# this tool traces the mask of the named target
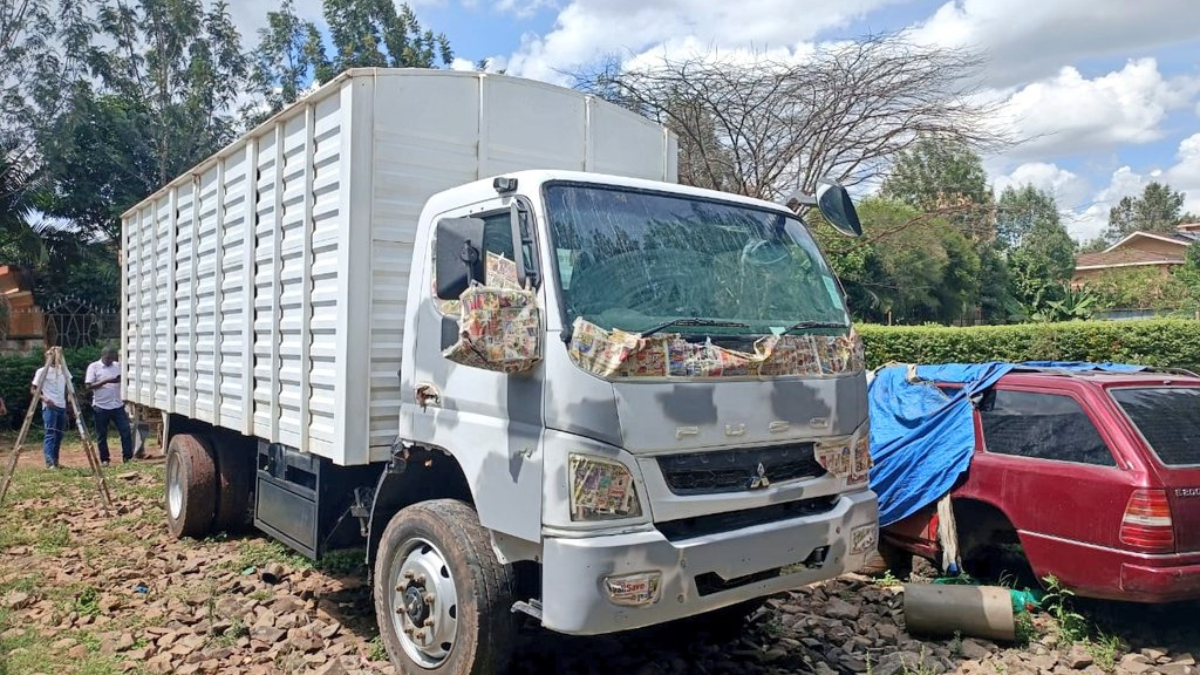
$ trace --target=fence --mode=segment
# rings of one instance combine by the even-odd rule
[[[34,307],[9,310],[5,323],[0,326],[0,353],[26,353],[49,346],[57,346],[69,349],[101,346],[119,341],[120,335],[120,313],[118,308],[98,306],[73,298],[65,298],[45,308]]]

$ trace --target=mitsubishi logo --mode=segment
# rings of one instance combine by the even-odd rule
[[[770,481],[766,474],[764,465],[760,462],[757,466],[756,475],[752,477],[749,487],[750,490],[764,489],[770,486]]]

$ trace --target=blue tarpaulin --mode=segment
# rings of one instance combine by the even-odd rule
[[[1102,370],[1116,372],[1137,372],[1145,367],[1125,364],[1039,361],[1018,364],[1002,362],[916,366],[916,382],[908,382],[908,365],[880,368],[869,387],[870,430],[870,451],[874,464],[870,474],[870,487],[879,497],[880,526],[886,526],[903,519],[936,502],[949,492],[961,474],[967,470],[976,445],[972,410],[971,397],[995,384],[1004,375],[1018,368],[1056,369],[1074,371]],[[962,386],[950,396],[935,386],[935,382]]]

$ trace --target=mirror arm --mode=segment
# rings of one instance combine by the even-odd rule
[[[475,279],[475,269],[480,257],[480,250],[468,240],[463,243],[460,253],[460,259],[466,268],[467,273],[468,285],[479,280]]]

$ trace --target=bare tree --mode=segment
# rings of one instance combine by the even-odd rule
[[[680,179],[684,183],[775,200],[797,189],[813,190],[819,178],[829,176],[849,186],[880,177],[898,153],[910,147],[921,136],[941,137],[982,149],[998,147],[1008,140],[987,121],[994,109],[976,98],[974,80],[984,60],[970,51],[913,45],[899,35],[884,35],[824,47],[806,57],[788,61],[763,55],[733,58],[716,53],[681,59],[666,57],[647,67],[626,67],[613,58],[596,70],[574,74],[576,86],[667,125],[680,139]]]

